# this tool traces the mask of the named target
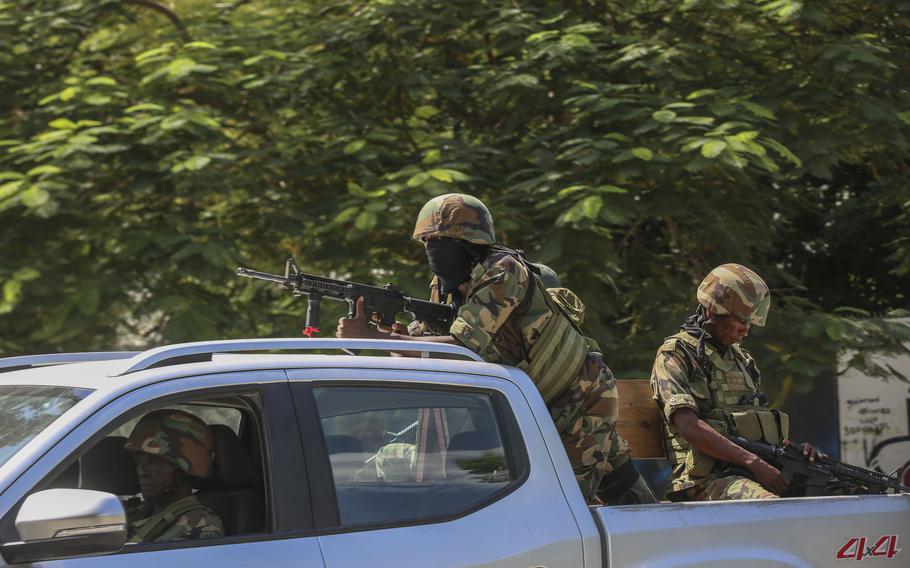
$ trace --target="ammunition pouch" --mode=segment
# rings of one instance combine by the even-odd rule
[[[587,341],[566,319],[556,312],[543,329],[540,336],[531,349],[527,359],[520,362],[517,366],[528,374],[535,383],[544,400],[548,404],[562,393],[577,376],[581,369],[587,354]]]
[[[740,436],[748,440],[779,446],[789,436],[789,418],[787,414],[779,411],[753,407],[739,410],[734,407],[723,409],[727,415],[727,420],[732,426],[731,434]]]
[[[779,446],[789,435],[789,418],[787,414],[779,411],[750,406],[732,406],[722,409],[718,409],[702,414],[699,418],[722,435],[737,435],[752,441]],[[668,431],[665,440],[665,449],[669,460],[674,466],[684,463],[687,474],[692,478],[703,478],[714,472],[721,462],[714,458],[692,447],[681,436],[671,436]]]

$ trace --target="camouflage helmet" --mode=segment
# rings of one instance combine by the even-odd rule
[[[731,315],[753,325],[764,326],[770,306],[770,295],[768,287],[758,274],[746,267],[738,264],[729,263],[718,266],[707,275],[698,288],[697,297],[699,303],[721,315]]]
[[[413,239],[420,240],[429,236],[445,236],[462,239],[472,243],[483,245],[491,245],[495,243],[495,235],[492,217],[485,205],[478,199],[469,195],[452,193],[434,197],[424,205],[418,216],[413,235]]]
[[[212,432],[205,422],[188,412],[172,409],[163,409],[148,413],[137,423],[125,445],[127,451],[144,453],[162,457],[187,474],[198,477],[209,477],[212,468],[214,441]]]
[[[541,263],[530,263],[539,270],[539,276],[541,281],[545,288],[562,288],[561,281],[557,273],[553,269],[546,265]]]

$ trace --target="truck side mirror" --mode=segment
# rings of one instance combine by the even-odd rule
[[[49,489],[31,494],[24,501],[16,517],[15,525],[22,541],[4,544],[0,549],[5,560],[9,563],[22,563],[112,553],[122,549],[126,539],[126,515],[122,504],[114,494],[82,489]]]

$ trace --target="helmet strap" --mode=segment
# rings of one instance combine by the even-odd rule
[[[705,346],[705,342],[713,338],[706,327],[713,322],[713,314],[708,312],[704,305],[699,304],[695,312],[687,317],[680,329],[698,338],[697,358],[703,369],[710,369],[711,365],[706,354]]]

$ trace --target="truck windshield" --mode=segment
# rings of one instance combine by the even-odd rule
[[[0,385],[0,466],[10,459],[15,453],[65,412],[89,394],[91,390],[71,387]]]

